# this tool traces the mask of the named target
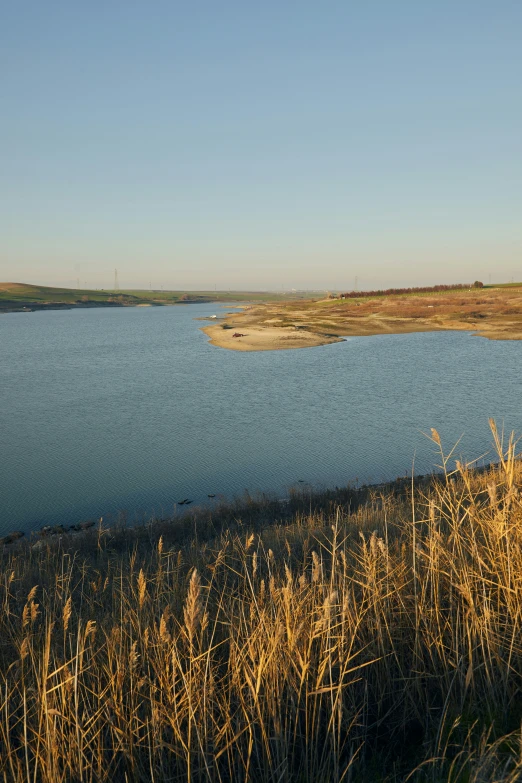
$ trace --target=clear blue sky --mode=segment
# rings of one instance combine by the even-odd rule
[[[218,288],[352,288],[357,274],[360,287],[457,281],[522,279],[522,3],[518,0],[348,0],[338,1],[162,0],[90,0],[86,2],[3,2],[0,19],[0,153],[0,279],[53,284],[110,287],[117,266],[121,287]]]

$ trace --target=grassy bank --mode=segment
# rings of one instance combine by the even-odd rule
[[[242,335],[241,339],[233,339],[219,327],[210,326],[204,330],[212,338],[213,345],[236,350],[271,350],[327,344],[348,336],[365,336],[447,330],[465,330],[490,339],[499,340],[522,340],[522,289],[519,285],[466,290],[385,294],[377,292],[358,295],[354,294],[344,299],[329,298],[318,300],[258,304],[227,317],[227,324]]]
[[[405,480],[380,488],[348,489],[311,497],[295,494],[288,503],[253,501],[187,517],[180,522],[158,521],[134,530],[96,530],[79,541],[51,539],[36,550],[26,543],[2,552],[0,580],[0,773],[6,781],[402,781],[519,781],[522,777],[521,739],[522,699],[522,506],[519,492],[522,476],[513,441],[505,447],[499,442],[500,464],[479,472],[460,464],[452,472],[441,454],[442,474],[412,483]]]
[[[249,301],[258,302],[303,298],[304,294],[284,295],[269,292],[177,291],[129,290],[114,291],[109,290],[72,289],[40,286],[16,283],[0,283],[0,312],[10,312],[80,307],[108,307],[136,306],[142,304],[149,304],[158,306],[190,303],[235,302]]]

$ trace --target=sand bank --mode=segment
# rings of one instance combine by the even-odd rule
[[[465,330],[482,337],[497,340],[522,340],[522,290],[493,289],[480,292],[473,291],[430,296],[392,296],[351,301],[329,300],[303,300],[253,305],[240,312],[229,312],[218,322],[203,328],[213,345],[232,350],[243,351],[279,350],[319,346],[342,341],[343,337],[367,336],[449,330]]]
[[[210,338],[210,344],[223,348],[239,351],[256,351],[279,350],[319,346],[342,341],[339,337],[328,337],[292,327],[280,328],[269,326],[249,326],[244,323],[238,323],[231,329],[223,329],[221,324],[216,324],[202,329]],[[241,337],[232,336],[239,333]]]

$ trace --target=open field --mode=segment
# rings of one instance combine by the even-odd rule
[[[125,306],[137,306],[141,304],[148,304],[157,306],[166,305],[208,302],[278,301],[303,298],[303,294],[286,295],[268,292],[251,292],[191,291],[172,291],[128,290],[114,291],[56,288],[15,283],[0,283],[0,312],[18,312],[76,307]]]
[[[521,729],[522,709],[522,464],[515,456],[514,442],[502,445],[493,425],[501,463],[479,472],[439,456],[444,471],[433,477],[401,480],[379,488],[346,489],[311,497],[296,493],[288,503],[246,499],[242,504],[187,515],[184,520],[155,522],[134,530],[98,528],[78,540],[65,536],[12,545],[0,552],[0,775],[3,781],[55,783],[122,781],[230,781],[432,783],[516,783],[522,779]]]
[[[344,299],[309,300],[300,302],[267,303],[250,307],[243,313],[228,314],[224,323],[214,324],[204,329],[214,345],[235,350],[272,350],[322,345],[338,341],[343,337],[441,330],[469,330],[489,339],[522,339],[522,284],[461,291],[367,297]],[[232,337],[237,332],[242,337]]]

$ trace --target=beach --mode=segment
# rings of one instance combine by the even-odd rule
[[[315,300],[268,303],[250,306],[241,311],[229,312],[220,320],[201,329],[209,336],[212,345],[230,350],[243,351],[263,351],[313,347],[339,342],[348,337],[411,333],[447,330],[470,331],[479,336],[495,340],[522,340],[522,288],[499,288],[495,289],[462,291],[428,295],[402,295],[342,300],[338,298]]]

